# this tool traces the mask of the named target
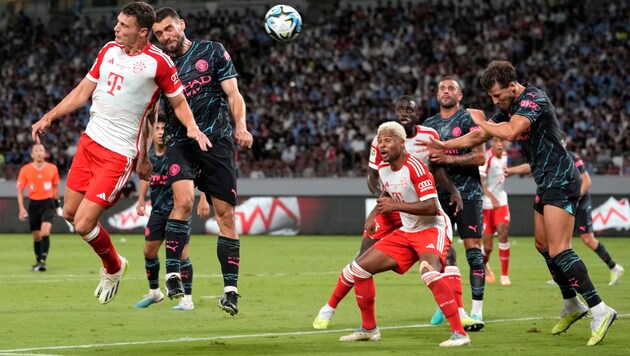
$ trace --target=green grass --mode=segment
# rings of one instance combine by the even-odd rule
[[[549,331],[555,323],[562,305],[558,288],[547,284],[549,274],[542,259],[534,249],[532,238],[512,238],[511,287],[503,287],[496,283],[486,287],[484,314],[487,327],[480,332],[470,334],[474,344],[469,348],[443,350],[437,344],[449,337],[449,326],[427,327],[427,323],[435,309],[435,303],[428,289],[421,283],[415,268],[402,277],[390,271],[377,276],[377,319],[384,338],[378,343],[339,343],[338,338],[360,325],[360,314],[352,293],[341,303],[328,331],[312,330],[311,323],[318,310],[327,300],[342,267],[351,260],[360,244],[360,237],[332,236],[301,236],[295,237],[247,236],[242,238],[239,314],[233,318],[218,308],[216,296],[222,294],[222,281],[216,255],[216,237],[193,236],[190,251],[195,275],[193,297],[196,309],[190,312],[173,311],[174,301],[166,301],[141,310],[132,307],[147,291],[142,252],[143,236],[121,235],[113,237],[119,252],[130,261],[130,269],[115,300],[107,305],[100,305],[92,293],[98,281],[99,260],[86,243],[74,235],[53,235],[48,272],[29,272],[33,259],[31,238],[27,235],[0,235],[2,273],[0,277],[0,355],[35,354],[62,355],[241,355],[245,354],[276,355],[355,355],[457,354],[480,351],[487,355],[563,355],[596,352],[611,355],[627,353],[630,307],[630,275],[616,287],[607,286],[609,273],[604,263],[578,239],[574,240],[574,248],[587,264],[591,277],[605,301],[616,309],[622,317],[612,328],[603,344],[593,350],[585,346],[590,335],[589,320],[581,320],[562,336],[552,336]],[[630,267],[630,247],[626,238],[601,238],[618,263]],[[456,244],[464,277],[464,303],[470,309],[470,292],[462,244]],[[496,275],[500,270],[496,250],[491,262]]]

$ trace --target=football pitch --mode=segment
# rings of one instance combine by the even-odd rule
[[[532,237],[513,237],[510,266],[511,286],[503,287],[498,282],[500,268],[496,245],[490,262],[498,281],[486,285],[484,307],[485,329],[471,334],[472,346],[452,349],[439,348],[438,344],[451,336],[448,324],[429,326],[428,322],[436,307],[433,297],[421,281],[415,266],[403,277],[389,271],[376,276],[377,295],[376,306],[377,319],[382,335],[382,341],[341,343],[337,339],[360,326],[360,314],[352,291],[340,305],[327,330],[314,330],[311,324],[320,307],[327,301],[342,267],[352,259],[360,244],[360,236],[242,236],[241,241],[241,262],[239,314],[233,317],[216,307],[224,286],[216,256],[216,237],[196,235],[191,237],[190,254],[194,268],[193,311],[173,311],[174,301],[167,300],[144,309],[134,309],[134,305],[148,290],[142,253],[144,240],[141,235],[112,235],[118,252],[130,261],[130,269],[122,282],[118,296],[109,304],[102,306],[92,294],[98,282],[100,262],[89,246],[76,235],[55,235],[51,237],[51,248],[47,272],[31,272],[30,267],[34,261],[31,235],[0,235],[0,266],[0,355],[359,355],[462,354],[481,351],[485,355],[582,355],[593,352],[610,355],[628,354],[630,274],[616,286],[608,286],[609,271],[606,265],[577,238],[573,240],[573,247],[586,263],[593,281],[606,303],[616,309],[620,316],[601,345],[588,348],[590,317],[579,321],[565,334],[553,337],[549,332],[558,319],[562,304],[557,286],[548,284],[550,277],[542,258],[534,249]],[[600,238],[618,263],[630,268],[630,238]],[[469,311],[471,301],[467,266],[462,244],[455,243],[463,276],[465,305]],[[162,266],[160,280],[163,289],[164,253],[160,251]]]

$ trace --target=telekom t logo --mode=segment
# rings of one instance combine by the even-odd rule
[[[118,74],[111,72],[110,72],[107,83],[110,87],[110,89],[107,93],[113,96],[114,96],[114,90],[121,90],[122,83],[124,82],[124,77]]]

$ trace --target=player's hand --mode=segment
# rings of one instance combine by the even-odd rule
[[[396,203],[391,197],[387,196],[382,196],[377,199],[377,203],[376,207],[377,207],[379,213],[387,213],[392,212],[397,210],[395,206]]]
[[[136,207],[136,212],[138,216],[145,216],[146,212],[145,208],[146,204],[145,200],[139,198]]]
[[[486,118],[485,114],[482,110],[476,109],[467,109],[467,110],[471,115],[473,121],[477,126],[481,126],[482,124],[486,122]]]
[[[241,146],[246,148],[251,149],[253,142],[253,137],[251,133],[245,129],[237,129],[235,133],[235,138],[237,143]]]
[[[506,168],[504,168],[504,173],[505,177],[509,177],[513,175],[514,175],[514,169],[510,167]]]
[[[440,165],[445,165],[452,164],[452,159],[451,155],[447,155],[444,151],[445,150],[440,150],[430,149],[429,152],[429,161],[432,163]]]
[[[373,219],[367,218],[364,226],[365,230],[366,231],[368,236],[371,236],[375,234],[376,230],[376,223],[375,219]]]
[[[201,199],[198,204],[197,207],[197,214],[200,218],[205,219],[209,217],[210,215],[210,206],[206,199]]]
[[[151,179],[151,175],[153,167],[149,159],[143,158],[145,159],[140,159],[138,163],[137,164],[136,171],[138,174],[140,179],[144,180],[145,181],[150,181]]]
[[[46,115],[39,120],[39,121],[32,125],[32,140],[39,144],[41,141],[39,136],[40,134],[44,134],[46,129],[51,126],[52,119],[50,118]]]
[[[212,145],[210,141],[206,135],[202,132],[199,130],[198,126],[195,125],[194,127],[189,127],[187,130],[187,136],[192,139],[196,141],[199,145],[199,146],[202,151],[207,151],[210,147],[211,149]]]
[[[462,212],[463,206],[463,201],[461,197],[461,195],[458,190],[456,193],[450,195],[449,204],[450,205],[455,205],[454,217],[455,215],[456,217],[461,210]]]
[[[501,206],[499,202],[495,197],[491,197],[490,199],[494,210],[495,209],[496,210],[500,208]]]
[[[21,221],[25,221],[28,216],[28,214],[26,210],[22,208],[22,209],[19,210],[19,220]]]

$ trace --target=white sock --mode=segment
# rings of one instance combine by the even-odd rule
[[[182,301],[190,303],[192,303],[192,296],[188,294],[185,294],[182,300]]]
[[[160,288],[155,288],[157,289],[150,289],[149,295],[152,296],[158,296],[160,292]]]
[[[575,296],[575,297],[563,300],[565,308],[572,311],[577,310],[582,303],[581,302],[577,296]]]
[[[239,293],[238,292],[238,291],[237,287],[233,286],[225,286],[224,289],[224,293],[233,292]]]
[[[323,311],[335,311],[335,308],[331,307],[327,302],[321,309]]]
[[[603,318],[606,314],[608,310],[606,305],[603,301],[598,304],[590,309],[593,317],[595,319],[599,319]]]
[[[460,317],[468,316],[468,315],[463,307],[459,308],[458,309]]]
[[[481,300],[472,300],[471,316],[472,315],[474,315],[479,317],[482,318],[482,313],[483,301]]]

